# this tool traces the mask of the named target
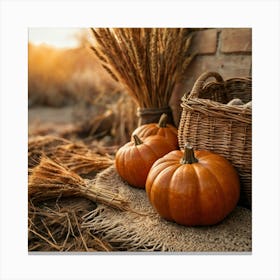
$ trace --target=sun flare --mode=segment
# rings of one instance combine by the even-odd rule
[[[81,28],[29,28],[28,37],[29,42],[35,45],[46,44],[54,47],[61,48],[74,48],[78,46],[79,44],[79,34],[85,29]]]

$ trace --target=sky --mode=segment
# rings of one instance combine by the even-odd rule
[[[73,48],[78,46],[78,41],[76,37],[75,38],[75,34],[82,30],[81,28],[29,28],[29,42],[34,43],[32,44],[38,45],[44,43],[45,43],[52,46],[60,48]]]

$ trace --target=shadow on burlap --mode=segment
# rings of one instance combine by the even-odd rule
[[[122,251],[147,252],[156,251],[179,252],[251,252],[252,248],[251,211],[245,208],[238,207],[225,219],[219,224],[212,226],[188,227],[182,226],[175,223],[164,220],[157,214],[149,202],[145,190],[131,187],[120,178],[113,165],[97,175],[96,186],[114,192],[130,202],[131,211],[123,211],[114,209],[100,204],[96,209],[84,216],[84,220],[82,227],[87,228],[94,233],[110,243],[116,251]]]

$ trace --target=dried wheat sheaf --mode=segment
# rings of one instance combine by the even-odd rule
[[[128,210],[128,202],[121,198],[120,196],[108,191],[108,192],[96,187],[93,180],[87,180],[82,178],[77,174],[66,167],[43,155],[40,159],[40,163],[29,171],[28,182],[28,197],[33,201],[45,200],[62,196],[76,196],[83,197],[95,202],[100,203],[122,210]]]
[[[158,108],[167,107],[176,83],[181,79],[186,69],[195,55],[189,53],[190,46],[194,29],[182,28],[91,28],[94,41],[91,48],[109,74],[117,81],[121,82],[126,87],[128,92],[134,99],[140,108]]]

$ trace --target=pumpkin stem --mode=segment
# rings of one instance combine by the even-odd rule
[[[184,154],[182,160],[181,158],[181,163],[184,164],[190,164],[198,162],[199,161],[195,158],[193,148],[189,143],[186,143],[184,147]]]
[[[163,113],[160,118],[158,124],[159,127],[164,128],[167,126],[167,122],[168,118],[167,114]]]
[[[132,135],[134,139],[135,146],[142,144],[143,144],[143,141],[135,134]]]

